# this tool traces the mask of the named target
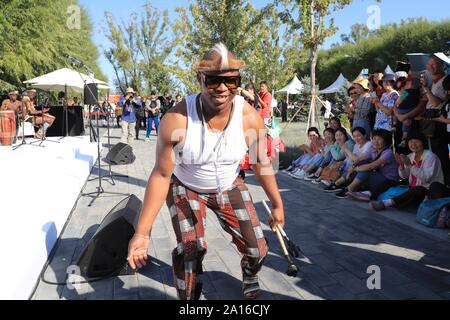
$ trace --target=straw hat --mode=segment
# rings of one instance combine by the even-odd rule
[[[370,90],[369,86],[369,82],[368,79],[366,79],[362,77],[358,77],[353,83],[354,85],[358,85],[362,86],[365,90]]]
[[[19,92],[16,90],[12,90],[7,94],[10,95],[19,95]]]
[[[195,70],[198,72],[216,72],[235,71],[239,71],[245,67],[245,62],[242,60],[238,60],[234,54],[227,49],[223,43],[219,43],[214,46],[207,54],[205,54],[202,60],[194,66]]]
[[[127,87],[126,94],[131,93],[135,94],[135,90],[134,92],[133,88],[129,87],[128,89]]]

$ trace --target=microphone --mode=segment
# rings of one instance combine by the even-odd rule
[[[78,66],[83,67],[84,67],[84,65],[81,61],[74,57],[66,53],[65,52],[64,57],[68,59],[73,63]]]
[[[91,69],[84,64],[83,62],[76,58],[66,53],[62,55],[69,60],[75,65],[79,67],[81,67],[85,69],[90,73],[93,73]]]

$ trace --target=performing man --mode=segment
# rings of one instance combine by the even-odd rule
[[[252,156],[253,170],[257,179],[271,201],[273,218],[268,222],[273,230],[279,225],[284,226],[284,209],[272,166],[266,154],[264,146],[265,127],[261,115],[237,94],[241,83],[240,70],[244,68],[245,62],[237,59],[223,44],[216,44],[196,66],[198,80],[201,86],[201,93],[187,98],[167,112],[161,123],[158,137],[155,166],[149,178],[142,210],[136,232],[129,244],[128,262],[132,268],[141,267],[146,264],[149,244],[149,234],[153,224],[165,200],[170,212],[178,245],[172,252],[174,279],[179,299],[200,299],[202,287],[202,262],[207,250],[205,238],[206,207],[210,208],[216,215],[223,229],[232,236],[233,241],[242,255],[241,265],[243,277],[243,294],[246,299],[255,299],[260,291],[257,275],[269,250],[249,191],[239,175],[239,163],[249,148]]]
[[[22,112],[22,117],[25,117],[25,121],[30,122],[35,126],[42,125],[40,129],[36,132],[35,137],[38,139],[42,139],[45,135],[48,129],[53,123],[55,121],[55,117],[48,114],[49,108],[43,108],[42,111],[35,110],[36,89],[28,88],[25,95],[22,100],[23,109]]]
[[[8,99],[3,100],[2,104],[1,105],[0,110],[5,111],[7,110],[14,111],[16,114],[19,113],[22,103],[18,99],[19,92],[14,90],[8,93]]]

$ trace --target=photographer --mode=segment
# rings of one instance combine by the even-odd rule
[[[122,131],[121,142],[131,144],[134,138],[135,129],[137,118],[136,113],[137,115],[137,109],[142,108],[141,101],[135,96],[135,92],[132,88],[128,88],[125,95],[120,99],[119,105],[122,109]]]

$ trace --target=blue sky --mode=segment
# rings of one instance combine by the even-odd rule
[[[335,24],[339,29],[338,33],[334,36],[329,38],[324,47],[328,47],[332,44],[340,41],[340,34],[349,33],[351,26],[356,23],[366,23],[369,17],[367,11],[368,7],[375,4],[379,6],[381,16],[381,24],[400,22],[401,19],[416,17],[425,17],[429,20],[438,20],[450,18],[448,0],[385,0],[379,3],[373,0],[354,0],[352,4],[344,9],[333,14],[335,20]],[[100,47],[108,47],[108,43],[102,30],[105,25],[104,13],[106,10],[112,12],[114,16],[120,19],[125,19],[133,12],[144,10],[146,0],[129,0],[125,1],[119,0],[80,0],[80,3],[87,9],[94,26],[93,42],[99,47],[100,52],[104,51]],[[188,1],[165,0],[151,0],[151,5],[161,10],[168,9],[172,20],[176,18],[175,8],[179,6],[187,6]],[[99,60],[100,66],[102,70],[108,77],[111,84],[114,78],[113,70],[109,63],[102,54]],[[252,2],[257,8],[261,8],[271,1],[265,0],[253,0]]]

